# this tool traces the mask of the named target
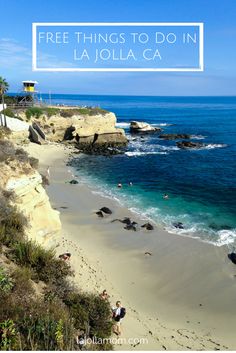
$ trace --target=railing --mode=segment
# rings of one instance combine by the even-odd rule
[[[46,103],[42,103],[28,102],[23,102],[25,103],[7,104],[6,103],[7,108],[17,109],[21,109],[33,107],[41,107],[46,105]]]

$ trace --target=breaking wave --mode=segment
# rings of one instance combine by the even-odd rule
[[[124,155],[131,156],[141,156],[148,155],[163,154],[168,154],[167,152],[149,151],[150,152],[146,151],[148,152],[142,151],[129,151],[124,153],[126,154]]]

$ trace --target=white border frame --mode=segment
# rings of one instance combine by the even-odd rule
[[[74,22],[76,23],[68,22],[39,22],[35,23],[32,23],[32,71],[39,71],[43,72],[47,71],[52,72],[77,72],[75,71],[83,72],[87,71],[88,72],[123,72],[161,72],[204,72],[204,24],[201,22],[163,22],[150,23],[152,22],[144,23],[120,23],[122,22],[114,23],[84,23]],[[134,68],[37,68],[37,27],[39,26],[144,26],[142,27],[149,26],[199,26],[199,68]]]

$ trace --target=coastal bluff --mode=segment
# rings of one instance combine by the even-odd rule
[[[28,225],[26,233],[28,237],[42,244],[52,236],[61,230],[61,224],[58,211],[52,209],[49,198],[42,184],[42,177],[37,170],[31,167],[29,163],[20,163],[19,161],[13,160],[6,164],[0,163],[2,164],[0,172],[0,187],[10,194],[14,194],[11,204],[16,207],[18,211],[22,212],[26,217],[28,221]]]
[[[61,142],[65,141],[75,143],[78,148],[91,145],[96,146],[109,146],[114,147],[126,145],[128,141],[126,136],[124,130],[116,127],[117,118],[115,114],[99,108],[95,108],[51,107],[44,107],[40,108],[35,107],[18,112],[18,117],[30,124],[30,132],[29,136],[32,141],[41,144],[43,144],[45,140],[55,142]]]

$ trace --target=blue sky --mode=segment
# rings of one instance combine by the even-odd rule
[[[110,0],[41,0],[40,2],[20,0],[0,0],[0,4],[3,11],[1,18],[0,45],[0,74],[6,78],[10,85],[10,91],[15,92],[20,90],[22,80],[29,79],[36,79],[39,83],[38,88],[41,92],[66,93],[91,94],[158,95],[235,95],[236,89],[236,20],[235,16],[236,10],[236,0]],[[204,54],[205,68],[204,72],[176,73],[153,72],[149,73],[139,72],[130,73],[122,72],[96,72],[72,72],[68,73],[56,72],[33,72],[31,62],[32,22],[204,22],[204,35],[205,39]]]

